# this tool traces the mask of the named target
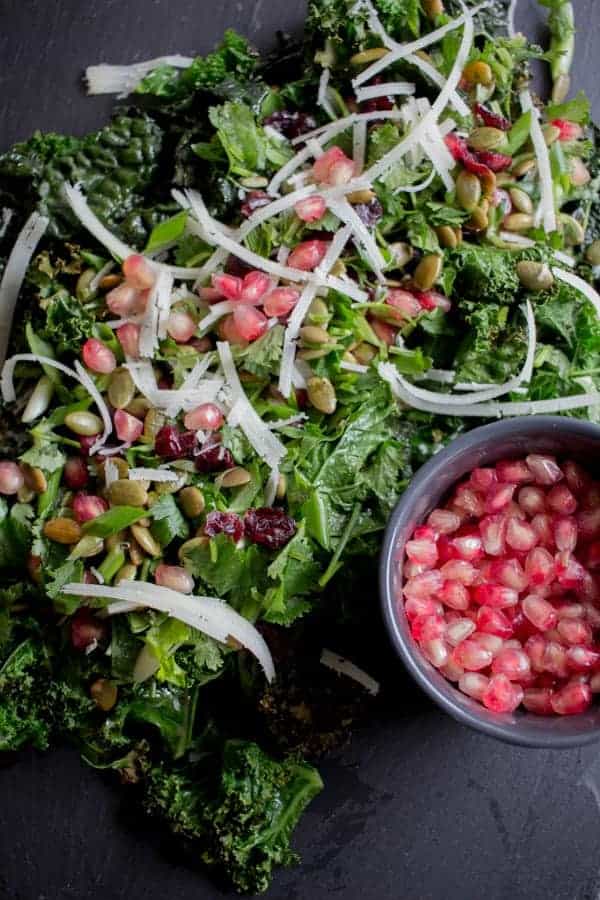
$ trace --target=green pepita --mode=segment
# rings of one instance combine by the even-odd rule
[[[148,553],[151,557],[158,557],[161,553],[161,547],[150,532],[149,528],[139,524],[135,524],[130,527],[135,539],[144,552]]]
[[[560,214],[560,222],[562,226],[565,244],[569,246],[576,246],[582,244],[585,239],[585,230],[579,221],[570,215],[564,214]]]
[[[101,418],[95,414],[87,411],[77,411],[66,414],[64,422],[70,431],[80,436],[93,436],[100,433],[104,427]]]
[[[388,49],[384,47],[373,47],[375,48],[370,48],[353,55],[350,59],[350,64],[356,66],[367,65],[380,59],[389,53]]]
[[[592,242],[588,247],[585,254],[587,260],[591,265],[596,266],[600,266],[600,238]]]
[[[504,131],[490,126],[482,126],[474,129],[468,136],[468,142],[469,146],[478,151],[485,151],[494,150],[506,144],[506,135]]]
[[[559,139],[561,132],[559,127],[549,123],[542,126],[542,131],[546,145],[547,146],[551,146],[555,141]]]
[[[96,276],[96,272],[93,268],[85,269],[78,278],[75,289],[77,299],[83,301],[87,300],[90,295],[90,285]]]
[[[456,195],[458,202],[462,209],[469,212],[476,208],[481,198],[482,190],[481,182],[475,175],[462,169],[456,180]]]
[[[116,368],[111,375],[107,393],[111,405],[117,409],[125,409],[132,401],[135,395],[135,385],[129,371],[124,368]]]
[[[504,221],[504,226],[506,230],[513,232],[522,232],[531,229],[534,225],[534,220],[532,215],[518,212],[520,213],[513,213],[508,215]]]
[[[482,85],[487,86],[492,84],[493,80],[493,73],[491,67],[486,63],[480,60],[469,63],[463,70],[463,76],[468,83],[475,85]]]
[[[520,280],[524,287],[528,290],[536,292],[544,291],[550,289],[554,283],[554,279],[551,271],[547,264],[541,262],[528,260],[521,260],[516,267],[517,273]]]
[[[226,488],[230,488],[239,487],[249,483],[251,480],[251,475],[244,467],[236,466],[222,473],[215,478],[215,482],[219,487]]]
[[[300,328],[300,336],[304,345],[317,345],[329,343],[331,339],[327,331],[320,326],[308,325]]]
[[[510,198],[515,209],[519,212],[528,214],[532,214],[533,210],[533,204],[529,195],[521,189],[512,187],[509,191]]]
[[[108,497],[112,506],[130,506],[141,507],[145,506],[148,500],[148,490],[145,482],[139,481],[132,481],[125,479],[118,479],[111,483],[108,489]]]
[[[441,274],[443,265],[441,256],[436,254],[431,254],[423,257],[415,270],[413,278],[415,283],[420,290],[427,291],[433,287]]]
[[[205,535],[198,535],[186,541],[182,544],[178,551],[178,557],[181,562],[185,561],[187,555],[195,550],[206,546],[210,539]]]
[[[102,552],[104,548],[104,542],[102,538],[97,537],[90,535],[84,535],[75,546],[68,557],[73,560],[93,557]]]
[[[459,240],[457,231],[450,226],[444,225],[436,228],[436,233],[441,246],[448,249],[454,249],[458,246]]]
[[[205,501],[204,496],[201,490],[194,486],[185,487],[179,494],[178,498],[184,513],[189,518],[194,518],[202,514],[205,508]]]
[[[335,390],[329,378],[314,376],[307,380],[307,387],[308,397],[311,404],[317,410],[326,414],[331,414],[336,411],[337,401]]]
[[[144,425],[143,436],[146,441],[153,443],[157,433],[163,426],[166,420],[164,414],[155,408],[148,409],[148,411],[144,419]]]
[[[136,579],[137,571],[137,567],[130,563],[125,563],[119,570],[114,580],[114,585],[124,581],[131,581]]]

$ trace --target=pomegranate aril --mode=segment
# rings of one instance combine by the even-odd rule
[[[573,645],[581,644],[585,645],[591,643],[593,637],[592,630],[588,623],[581,619],[575,619],[563,618],[558,621],[557,630],[564,642]]]
[[[404,605],[405,614],[410,622],[415,618],[420,617],[426,617],[434,615],[441,615],[443,612],[443,608],[440,602],[432,598],[416,597],[408,597]]]
[[[419,541],[424,540],[434,542],[437,540],[437,535],[433,528],[428,525],[422,525],[415,528],[412,536],[413,540],[417,540]]]
[[[527,483],[532,481],[533,477],[532,473],[526,462],[518,460],[500,460],[496,465],[496,472],[500,482],[514,483],[515,485]]]
[[[206,431],[216,431],[224,424],[224,417],[222,411],[216,404],[208,402],[203,404],[188,412],[184,418],[184,424],[186,429],[193,431],[199,430]]]
[[[452,646],[456,646],[460,643],[468,638],[474,632],[476,627],[474,622],[471,619],[465,618],[456,621],[446,626],[444,636],[446,642]]]
[[[583,619],[586,615],[586,606],[580,603],[573,603],[566,601],[562,602],[557,602],[555,608],[559,619],[565,618],[570,619]]]
[[[75,495],[73,499],[72,506],[74,518],[80,524],[96,518],[108,510],[108,503],[98,496],[86,494],[82,492]]]
[[[129,443],[135,442],[141,435],[144,429],[144,423],[139,419],[121,409],[117,409],[114,414],[115,431],[119,440]]]
[[[508,617],[500,610],[491,608],[487,606],[481,606],[477,613],[477,618],[476,622],[478,631],[488,634],[494,635],[504,639],[512,637],[513,632],[513,627]]]
[[[463,585],[469,586],[474,583],[477,575],[477,570],[472,563],[462,559],[450,559],[442,565],[439,571],[445,580],[460,582]]]
[[[101,641],[104,641],[108,635],[108,624],[95,616],[91,609],[87,607],[80,607],[75,613],[71,619],[70,624],[70,636],[72,645],[76,650],[89,653],[95,649]]]
[[[597,507],[590,509],[584,509],[579,511],[576,515],[576,522],[580,538],[587,540],[591,540],[596,538],[600,538],[600,503]]]
[[[502,638],[497,635],[477,631],[472,635],[471,640],[490,653],[493,657],[502,650],[505,642]]]
[[[480,517],[485,510],[484,501],[480,494],[465,485],[461,485],[457,490],[453,502],[453,506],[464,510],[471,517]]]
[[[266,293],[268,292],[272,285],[271,279],[265,273],[255,270],[248,273],[244,276],[240,298],[241,302],[253,305],[259,304]]]
[[[554,628],[557,624],[558,618],[556,611],[552,605],[545,599],[534,594],[530,594],[522,600],[522,604],[523,613],[532,624],[541,631],[547,631]]]
[[[292,288],[281,287],[269,292],[263,299],[263,309],[266,315],[270,317],[280,317],[287,316],[297,303],[300,295],[298,291]]]
[[[447,662],[439,668],[440,673],[448,680],[457,683],[464,673],[464,669],[455,663],[449,655]]]
[[[403,565],[402,570],[403,577],[407,579],[413,578],[416,575],[421,574],[425,571],[431,567],[410,560],[406,560]]]
[[[545,671],[549,672],[559,678],[564,678],[568,676],[569,672],[567,661],[566,648],[556,641],[550,640],[546,642],[543,659],[543,666]]]
[[[558,583],[563,587],[570,590],[575,590],[583,585],[587,573],[585,569],[573,555],[566,551],[555,554],[555,564]]]
[[[515,484],[498,482],[492,485],[485,495],[485,512],[491,514],[498,513],[506,508],[511,501],[516,488]]]
[[[471,473],[469,480],[469,484],[476,490],[485,493],[499,480],[495,469],[482,467],[480,468],[475,468]]]
[[[116,334],[123,351],[125,355],[135,359],[139,359],[139,345],[141,329],[140,326],[134,323],[126,323],[116,329]]]
[[[138,290],[147,290],[153,287],[156,279],[156,269],[140,254],[133,254],[125,258],[122,264],[122,268],[126,281]]]
[[[213,274],[211,279],[213,288],[218,291],[220,295],[231,301],[235,301],[240,299],[243,285],[243,281],[240,277],[228,274]]]
[[[377,338],[384,344],[388,346],[394,346],[396,341],[396,337],[398,333],[398,329],[387,323],[373,317],[369,319],[369,323]]]
[[[449,656],[448,648],[442,639],[437,638],[432,640],[426,641],[420,645],[424,656],[431,664],[437,668],[443,666],[448,662]]]
[[[518,707],[522,700],[524,693],[522,688],[518,685],[513,683],[503,674],[496,674],[491,677],[481,699],[485,707],[492,711],[500,713],[507,713],[512,712]]]
[[[525,688],[522,702],[523,706],[530,712],[540,715],[552,715],[554,711],[552,707],[552,701],[553,692],[550,688],[536,687]]]
[[[538,539],[538,543],[548,547],[554,547],[554,540],[552,524],[552,520],[549,514],[545,513],[541,514],[536,514],[531,521],[531,527],[535,532]]]
[[[407,542],[405,549],[408,557],[413,561],[417,562],[429,567],[434,566],[438,558],[438,554],[436,544],[432,541],[424,539],[415,539]]]
[[[489,577],[491,581],[513,589],[519,592],[524,590],[528,584],[528,579],[520,563],[517,559],[507,559],[503,558],[491,562],[489,570]]]
[[[450,534],[454,532],[460,527],[461,521],[460,517],[455,513],[448,510],[438,509],[434,509],[428,518],[427,523],[431,527],[439,534]]]
[[[458,557],[464,560],[471,561],[475,561],[481,559],[484,554],[481,537],[474,533],[453,537],[452,542],[453,546]]]
[[[507,522],[504,516],[498,515],[489,515],[480,520],[479,526],[483,547],[487,554],[493,556],[500,556],[504,553],[505,549]]]
[[[536,484],[548,486],[553,485],[563,479],[563,474],[554,457],[540,454],[531,454],[526,457],[527,465],[532,474]]]
[[[555,565],[553,556],[543,547],[534,547],[527,555],[525,563],[525,572],[527,584],[537,587],[550,584],[555,576]]]
[[[589,685],[592,693],[600,693],[600,672],[595,672],[590,679]]]
[[[297,202],[294,206],[294,210],[296,214],[302,221],[310,223],[317,221],[323,217],[327,209],[327,204],[323,197],[316,195],[304,199]]]
[[[321,263],[329,247],[329,242],[321,240],[312,240],[298,244],[290,254],[287,263],[288,267],[299,269],[303,271],[312,271]]]
[[[516,518],[512,517],[507,521],[506,534],[506,543],[515,550],[523,552],[527,552],[533,548],[538,542],[538,537],[531,525]]]
[[[478,604],[492,607],[498,609],[514,606],[518,603],[518,592],[514,590],[500,585],[488,584],[482,584],[474,587],[472,591],[472,595],[474,599]]]
[[[22,472],[18,465],[14,462],[9,460],[0,461],[0,494],[7,496],[15,494],[24,486],[24,477]]]
[[[481,701],[490,680],[484,675],[472,672],[465,672],[460,678],[458,682],[458,687],[461,692],[474,699]]]
[[[591,703],[592,697],[592,692],[589,685],[575,682],[567,684],[566,686],[553,693],[551,700],[552,710],[559,715],[572,715],[579,714],[585,711]]]
[[[144,312],[148,296],[146,291],[141,292],[137,290],[131,285],[124,282],[113,289],[106,295],[105,300],[107,306],[112,313],[117,316],[122,317],[139,314]]]
[[[233,314],[233,322],[237,331],[244,341],[252,342],[261,336],[266,332],[268,325],[268,321],[264,313],[254,307],[244,304],[240,304],[235,307]]]
[[[524,649],[528,656],[533,670],[539,673],[543,672],[545,668],[545,657],[547,645],[546,639],[539,634],[534,634],[525,642]]]
[[[166,328],[170,337],[178,343],[186,343],[192,338],[196,331],[197,326],[195,320],[189,313],[179,310],[173,310],[169,315]]]
[[[531,485],[526,485],[520,489],[517,497],[517,501],[519,505],[527,515],[534,516],[539,513],[543,513],[546,508],[546,496],[544,492],[541,488]]]
[[[420,616],[413,620],[411,624],[411,633],[415,640],[420,642],[432,640],[436,638],[444,637],[447,627],[447,623],[443,615],[437,614],[429,616]]]
[[[331,167],[336,163],[348,159],[343,151],[340,147],[334,145],[322,154],[314,163],[312,169],[312,173],[313,177],[316,182],[324,183],[328,181],[329,174]]]
[[[554,539],[556,547],[559,551],[574,551],[577,545],[578,533],[576,521],[571,515],[558,517],[554,522]]]
[[[442,576],[438,570],[432,570],[416,576],[405,583],[404,588],[404,595],[407,597],[426,598],[439,593],[442,587],[443,581]]]
[[[83,361],[87,368],[96,373],[103,374],[109,374],[113,372],[116,367],[116,360],[112,350],[101,341],[94,338],[90,338],[83,343],[82,354]]]
[[[488,667],[492,661],[492,653],[473,640],[468,638],[456,646],[452,652],[452,658],[455,663],[467,671],[477,671]]]
[[[589,647],[578,645],[567,648],[567,663],[569,667],[576,671],[584,671],[597,667],[600,662],[600,653]]]
[[[546,497],[546,503],[550,510],[559,515],[564,516],[572,515],[577,510],[577,500],[566,484],[556,484],[548,493]]]
[[[511,680],[518,681],[523,677],[528,676],[530,672],[530,660],[527,654],[522,650],[509,647],[505,644],[504,648],[495,656],[492,662],[492,674],[504,674]]]
[[[67,487],[72,490],[79,490],[85,487],[89,480],[89,475],[86,463],[81,456],[73,456],[68,458],[65,464],[63,472],[63,478]]]
[[[160,585],[185,594],[189,594],[193,592],[194,588],[194,580],[184,567],[161,564],[155,569],[154,578],[156,584]]]
[[[588,569],[593,570],[600,569],[600,541],[592,541],[585,549],[585,564]],[[574,546],[569,548],[563,548],[573,550]]]
[[[568,486],[573,493],[577,495],[583,491],[588,489],[591,483],[591,477],[579,464],[574,461],[570,460],[563,463],[561,467],[565,477]]]

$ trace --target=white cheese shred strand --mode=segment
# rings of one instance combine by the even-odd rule
[[[552,271],[555,277],[572,287],[586,297],[593,306],[598,316],[600,317],[600,295],[596,292],[594,288],[583,279],[572,272],[564,270],[558,267],[553,267]]]
[[[415,93],[416,87],[414,83],[406,82],[387,82],[358,88],[355,93],[357,102],[364,102],[373,99],[389,96],[409,96]]]
[[[335,119],[336,114],[329,98],[328,86],[329,84],[331,74],[329,68],[324,68],[320,76],[317,100],[317,104],[333,119]]]
[[[195,628],[217,641],[225,644],[231,637],[255,656],[261,665],[268,681],[272,681],[275,676],[275,671],[272,656],[264,639],[254,626],[225,602],[213,597],[186,595],[168,588],[146,582],[121,582],[118,586],[110,587],[103,585],[72,583],[63,586],[64,594],[114,601],[107,609],[109,615],[136,608],[150,608],[162,612]]]
[[[530,130],[530,135],[537,161],[541,196],[540,203],[536,212],[535,221],[536,225],[542,225],[546,233],[555,231],[557,226],[552,175],[548,150],[539,120],[539,113],[533,102],[531,95],[528,90],[524,90],[519,94],[521,107],[524,113],[529,112],[531,117]]]
[[[168,66],[184,69],[189,67],[194,62],[193,58],[177,54],[168,56],[159,57],[127,65],[99,64],[87,67],[85,75],[89,95],[108,94],[118,94],[121,99],[130,94],[145,77],[153,71],[162,66]]]

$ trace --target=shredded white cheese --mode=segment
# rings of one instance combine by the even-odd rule
[[[322,107],[330,118],[335,119],[336,115],[335,111],[329,98],[328,87],[331,74],[329,68],[324,68],[321,74],[319,84],[317,99],[317,104]]]
[[[521,107],[524,113],[529,112],[531,116],[530,135],[537,161],[541,196],[541,200],[535,215],[535,225],[542,225],[547,234],[554,231],[557,227],[552,176],[548,150],[539,120],[539,112],[534,105],[529,90],[524,90],[519,94]]]
[[[171,66],[177,68],[188,68],[194,61],[192,57],[186,57],[177,54],[155,58],[127,65],[100,64],[87,67],[85,76],[88,88],[88,94],[92,95],[103,94],[118,94],[122,98],[133,92],[137,86],[149,73],[162,66]]]
[[[593,306],[598,316],[600,317],[600,297],[593,287],[580,277],[571,272],[557,267],[553,267],[552,272],[555,277],[577,290],[586,297]]]

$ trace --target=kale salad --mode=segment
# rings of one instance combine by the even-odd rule
[[[375,585],[380,538],[390,512],[416,469],[459,432],[496,417],[558,412],[600,421],[600,298],[592,285],[600,272],[600,151],[586,96],[569,91],[575,22],[571,2],[547,0],[550,46],[536,47],[514,28],[514,2],[444,0],[310,0],[303,46],[286,42],[264,59],[233,30],[206,58],[167,57],[129,66],[92,66],[87,73],[89,92],[118,94],[115,116],[102,130],[82,138],[39,133],[0,156],[0,752],[69,740],[92,767],[115,772],[139,806],[173,832],[189,854],[242,893],[266,890],[277,866],[297,861],[290,838],[304,809],[323,786],[314,761],[344,740],[351,725],[366,716],[380,688],[379,648],[366,639],[379,617]],[[550,67],[552,96],[544,103],[535,95],[530,76],[535,66]]]

